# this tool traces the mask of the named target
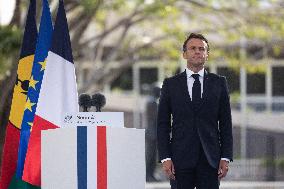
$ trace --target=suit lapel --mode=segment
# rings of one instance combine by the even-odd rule
[[[179,83],[181,83],[181,87],[182,93],[184,97],[185,101],[186,99],[187,106],[192,107],[192,105],[190,104],[192,104],[190,95],[189,95],[187,83],[187,78],[186,71],[185,71],[180,75],[179,79]]]
[[[208,97],[209,93],[210,89],[211,91],[212,83],[211,78],[207,71],[205,70],[203,82],[203,91],[201,103],[199,105],[196,109],[197,112],[203,105],[206,101]]]

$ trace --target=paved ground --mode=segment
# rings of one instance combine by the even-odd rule
[[[222,184],[221,185],[220,189],[284,189],[284,182],[257,182],[239,181],[224,181],[220,183]],[[168,182],[158,182],[156,183],[147,183],[146,185],[146,189],[170,189],[170,186]]]

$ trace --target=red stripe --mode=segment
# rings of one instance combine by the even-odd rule
[[[27,151],[24,168],[22,179],[27,182],[33,185],[40,186],[41,184],[41,130],[54,129],[59,127],[46,120],[36,115],[35,116],[32,129]]]
[[[97,129],[97,189],[107,189],[107,149],[106,132],[106,127],[104,126],[98,126]]]
[[[6,129],[6,135],[5,140],[2,157],[1,177],[0,185],[0,189],[7,189],[11,181],[14,174],[15,174],[17,162],[18,153],[18,149],[20,136],[20,130],[14,126],[9,122],[8,123]]]

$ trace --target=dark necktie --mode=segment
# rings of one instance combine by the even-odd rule
[[[199,74],[192,74],[192,76],[194,79],[194,81],[192,89],[192,100],[194,104],[198,105],[201,99],[201,84],[199,80]]]

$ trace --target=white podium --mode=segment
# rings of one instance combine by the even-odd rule
[[[50,130],[42,131],[42,137],[41,141],[42,149],[41,155],[42,174],[42,188],[45,189],[129,189],[145,189],[145,134],[144,130],[139,129],[116,127],[112,127],[97,124],[87,126],[69,127],[70,125],[62,128]]]

